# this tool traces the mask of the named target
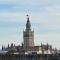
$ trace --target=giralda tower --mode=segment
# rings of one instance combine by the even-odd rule
[[[31,24],[29,19],[29,15],[27,15],[27,18],[26,29],[27,30],[23,31],[23,35],[24,45],[23,43],[24,47],[24,48],[33,47],[34,45],[34,31],[31,30]]]

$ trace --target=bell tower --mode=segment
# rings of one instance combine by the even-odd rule
[[[31,24],[29,19],[29,15],[27,15],[27,19],[26,28],[24,32],[23,30],[23,38],[24,44],[24,48],[33,47],[34,45],[34,31],[31,30]]]

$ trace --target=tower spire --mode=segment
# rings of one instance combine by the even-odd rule
[[[30,23],[29,19],[29,15],[27,13],[26,17],[27,15],[27,24],[29,22]]]
[[[31,24],[29,19],[29,15],[28,14],[26,15],[27,17],[26,29],[27,30],[23,31],[23,36],[24,42],[23,46],[24,48],[33,47],[34,45],[34,31],[31,30]]]
[[[26,15],[28,20],[29,20],[29,15],[28,14]]]
[[[27,21],[26,26],[26,30],[31,30],[31,26],[29,18],[29,15],[27,13],[26,17],[27,15]]]

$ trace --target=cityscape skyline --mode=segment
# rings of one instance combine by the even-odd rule
[[[23,1],[17,0],[0,0],[0,49],[2,46],[3,45],[7,46],[9,42],[9,44],[11,43],[15,43],[17,45],[21,44],[23,41],[23,29],[25,29],[25,24],[27,20],[26,17],[27,13],[28,14],[30,15],[30,19],[32,26],[33,31],[34,29],[35,35],[34,33],[35,37],[35,43],[36,45],[40,45],[41,41],[44,45],[45,42],[45,44],[49,43],[50,44],[54,47],[60,48],[59,43],[60,45],[60,1],[58,0],[53,0],[55,1],[50,0],[46,1],[48,0],[21,0]],[[28,11],[29,9],[29,13]]]

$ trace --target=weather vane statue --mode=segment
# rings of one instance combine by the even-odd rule
[[[27,12],[27,16],[26,14],[27,18],[29,18],[29,9]]]

